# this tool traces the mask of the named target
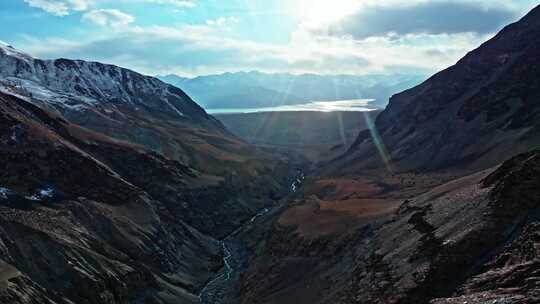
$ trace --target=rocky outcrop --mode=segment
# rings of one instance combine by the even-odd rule
[[[540,232],[540,152],[536,151],[517,157],[506,163],[498,170],[484,181],[487,186],[494,186],[492,192],[492,199],[496,202],[493,206],[500,221],[513,222],[508,231],[509,236],[501,246],[484,259],[475,271],[474,275],[468,278],[465,283],[459,286],[454,298],[438,299],[433,301],[434,304],[457,303],[487,303],[485,301],[501,303],[536,303],[540,301],[540,281],[538,277],[540,258],[538,249]]]
[[[457,303],[461,304],[466,302],[471,304],[490,303],[538,303],[540,300],[539,280],[538,276],[539,266],[538,246],[539,230],[539,222],[536,221],[527,225],[524,230],[520,232],[518,237],[508,245],[504,249],[501,253],[492,258],[491,261],[482,266],[480,272],[471,278],[465,283],[459,287],[454,297],[433,300],[432,304],[452,304]]]

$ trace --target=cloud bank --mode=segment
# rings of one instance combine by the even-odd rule
[[[401,36],[409,34],[453,34],[471,32],[481,34],[491,33],[499,29],[504,25],[517,18],[517,13],[502,7],[483,7],[477,3],[462,3],[454,1],[449,2],[423,2],[415,5],[399,6],[374,6],[361,9],[328,29],[328,33],[334,35],[350,35],[358,39],[380,36],[394,35]]]

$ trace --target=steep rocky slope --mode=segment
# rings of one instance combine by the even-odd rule
[[[124,175],[132,176],[138,184],[149,183],[156,186],[152,194],[170,203],[181,202],[174,207],[187,214],[186,221],[200,230],[216,237],[221,237],[229,233],[259,209],[268,204],[274,196],[278,195],[288,174],[286,165],[272,156],[257,150],[228,132],[219,121],[209,115],[181,90],[158,80],[120,67],[98,63],[64,59],[50,60],[40,60],[11,47],[0,44],[0,91],[26,100],[62,117],[68,121],[107,136],[135,144],[196,170],[197,178],[191,181],[185,191],[178,192],[148,180],[147,176],[142,175],[135,158],[130,166],[118,152],[111,149],[108,161],[116,163]]]
[[[342,168],[354,163],[356,169],[379,165],[381,161],[380,153],[385,154],[384,158],[391,161],[396,170],[425,169],[438,169],[457,165],[475,168],[485,168],[540,144],[540,85],[538,75],[540,68],[540,7],[537,7],[520,21],[505,28],[492,39],[468,54],[455,65],[435,75],[419,86],[393,96],[387,109],[378,117],[374,128],[378,135],[377,140],[373,140],[370,132],[365,132],[358,137],[355,146],[335,164]]]
[[[106,116],[115,117],[114,112],[118,115],[122,110],[122,106],[131,106],[133,111],[139,111],[144,112],[167,119],[176,118],[189,120],[193,123],[219,129],[219,124],[179,89],[161,82],[157,79],[139,74],[116,66],[78,60],[61,59],[53,60],[39,60],[10,46],[0,44],[0,63],[3,89],[9,91],[38,100],[67,115],[72,111],[77,111],[86,114],[96,108]]]
[[[503,221],[509,222],[513,216],[518,215],[514,220],[508,231],[511,235],[501,247],[480,262],[486,262],[478,266],[478,271],[459,287],[453,298],[433,300],[433,304],[454,303],[481,303],[498,301],[504,303],[540,303],[540,293],[538,273],[539,253],[539,243],[540,223],[538,203],[540,202],[540,193],[538,184],[540,180],[540,152],[536,151],[515,158],[505,164],[496,172],[483,181],[486,186],[495,187],[490,196],[499,202],[496,206],[498,217]]]
[[[69,123],[63,118],[16,97],[0,94],[0,156],[2,167],[0,174],[0,257],[1,283],[0,298],[3,303],[125,303],[139,299],[153,298],[164,303],[174,300],[186,303],[197,303],[196,293],[219,265],[221,249],[217,241],[200,233],[183,220],[184,215],[175,209],[175,205],[150,194],[160,190],[182,192],[196,175],[193,169],[129,143],[116,140]],[[136,167],[137,171],[123,174],[129,167]],[[138,180],[141,175],[148,179],[147,184]],[[122,159],[122,164],[116,163],[113,159]]]
[[[318,229],[298,217],[291,217],[289,208],[276,219],[266,235],[267,240],[244,276],[241,292],[243,303],[426,303],[493,303],[504,300],[500,303],[537,303],[539,290],[537,286],[537,236],[540,195],[540,151],[535,151],[512,159],[496,170],[490,169],[446,183],[427,192],[407,199],[394,208],[370,217],[364,212],[357,213],[349,212],[347,227],[334,226],[335,230],[319,229],[328,227],[328,223],[318,223]],[[343,206],[344,202],[334,202],[335,206]],[[329,212],[321,206],[319,213]],[[318,221],[312,217],[306,221]],[[305,230],[306,224],[313,229]],[[450,297],[455,291],[455,298]]]

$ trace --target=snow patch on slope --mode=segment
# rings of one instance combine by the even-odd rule
[[[33,201],[40,201],[54,197],[54,189],[49,187],[50,188],[39,189],[37,193],[29,197],[26,198]]]
[[[10,190],[6,188],[2,187],[0,187],[0,199],[4,200],[8,199],[8,195],[10,192]]]

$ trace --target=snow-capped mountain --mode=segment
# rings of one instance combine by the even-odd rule
[[[7,45],[0,45],[0,92],[23,99],[60,116],[72,123],[102,134],[138,145],[172,159],[180,161],[201,171],[219,174],[231,170],[244,161],[252,158],[253,149],[228,132],[220,122],[208,114],[186,94],[181,89],[152,77],[113,65],[69,59],[41,60]]]
[[[39,60],[10,46],[0,44],[0,90],[21,97],[29,98],[42,103],[63,113],[72,110],[81,111],[98,110],[101,114],[110,116],[121,107],[127,105],[133,106],[132,110],[141,111],[151,111],[167,119],[178,119],[205,120],[212,119],[182,91],[155,78],[147,76],[116,66],[78,60],[59,59],[55,60]]]

